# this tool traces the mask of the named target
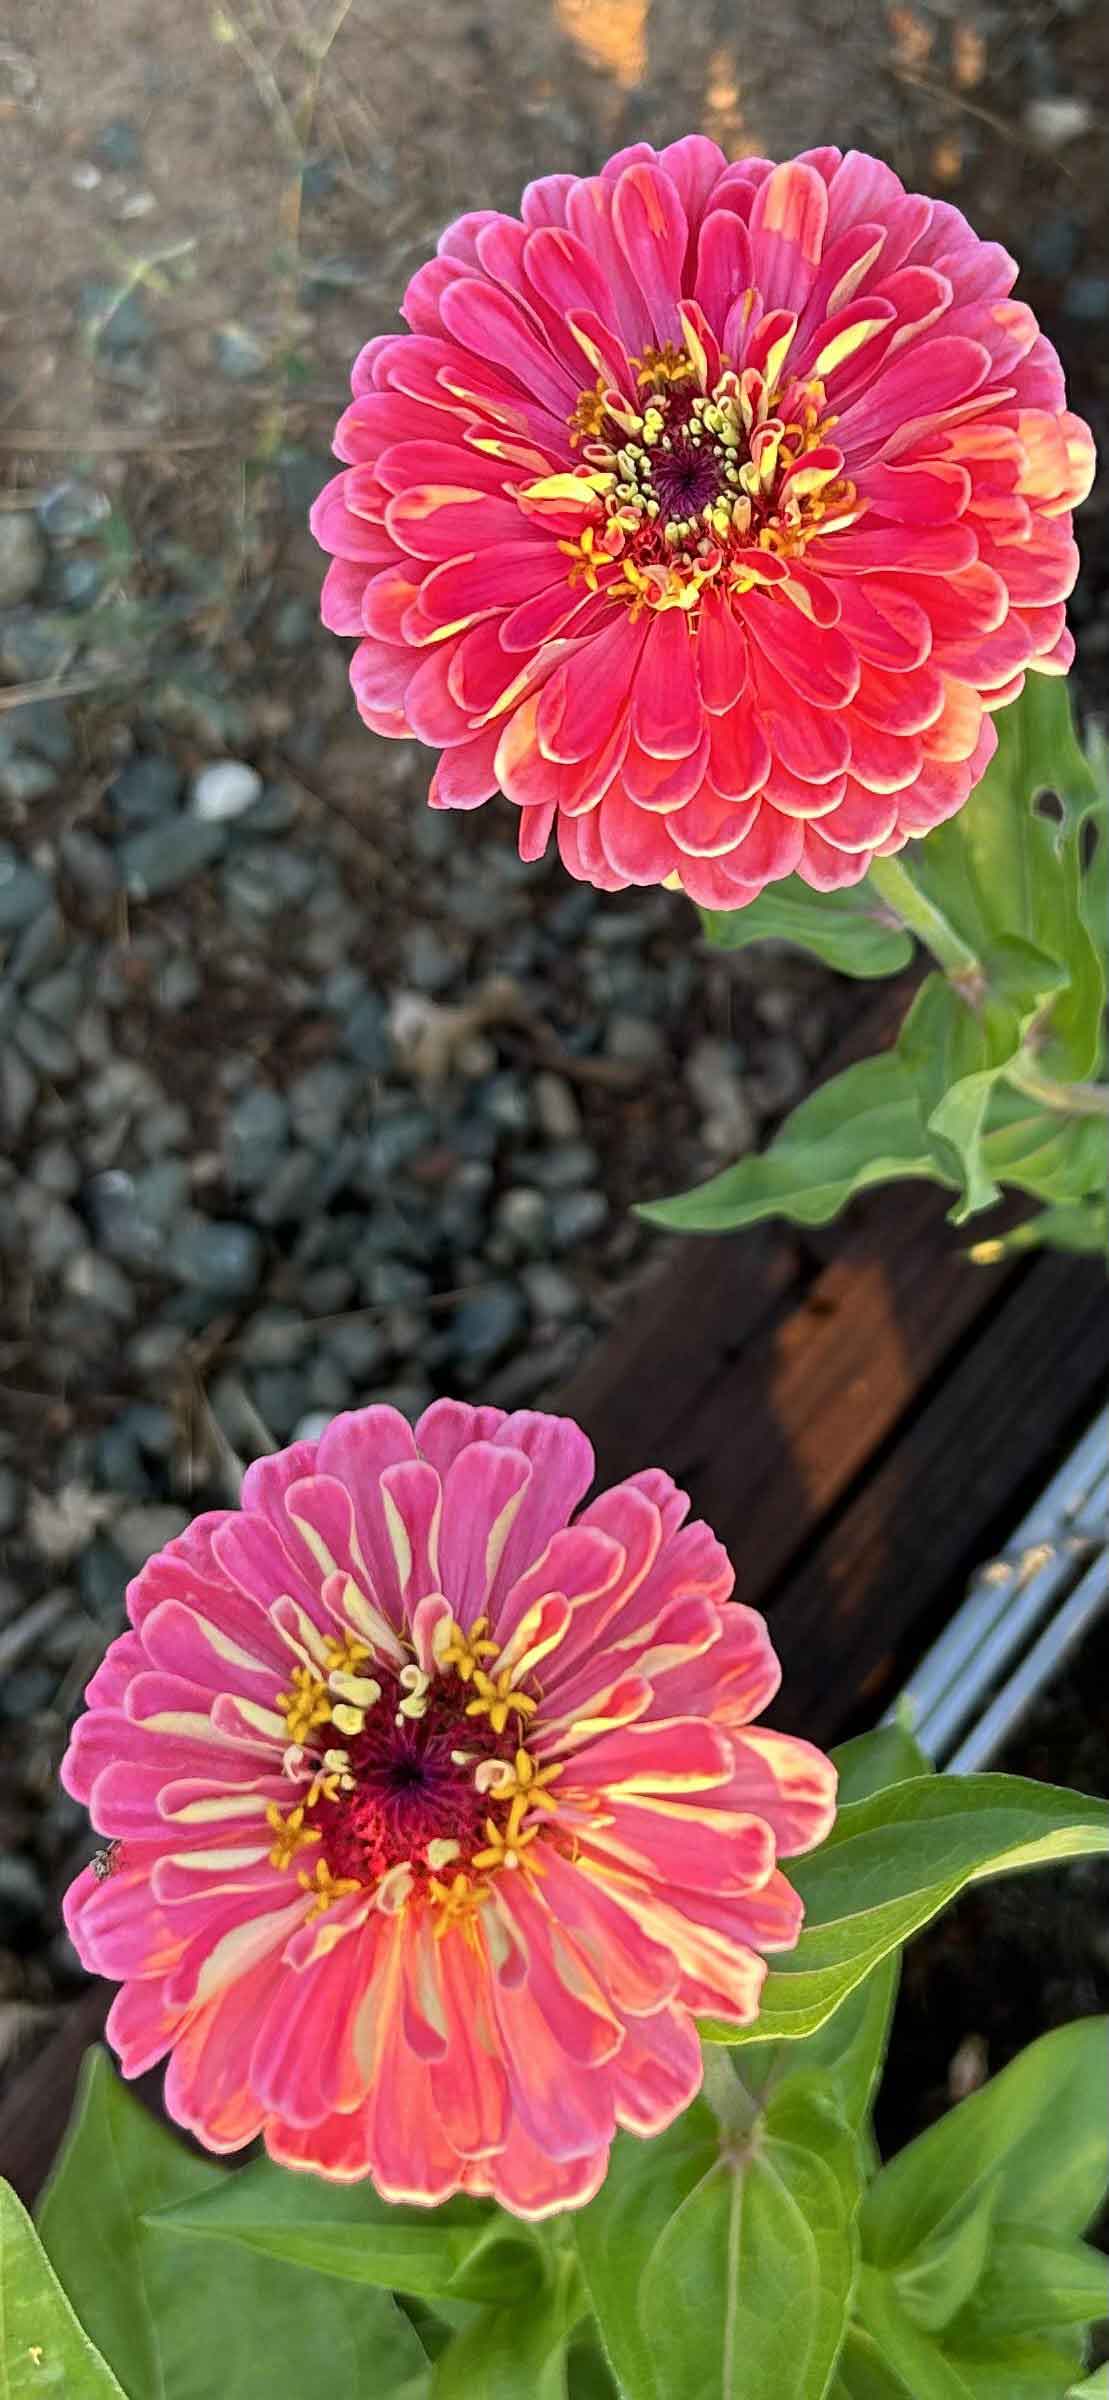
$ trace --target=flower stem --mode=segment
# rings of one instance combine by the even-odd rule
[[[704,2064],[702,2093],[717,2119],[722,2133],[729,2142],[741,2138],[752,2131],[760,2112],[758,2106],[738,2077],[728,2046],[703,2041],[702,2050]]]
[[[981,978],[980,962],[957,934],[943,913],[921,893],[898,857],[875,858],[870,868],[868,879],[902,924],[930,950],[940,966],[949,974],[960,979]]]
[[[1067,1083],[1040,1076],[1036,1071],[1014,1062],[1007,1070],[1007,1082],[1051,1111],[1070,1116],[1109,1118],[1109,1085],[1082,1081]]]

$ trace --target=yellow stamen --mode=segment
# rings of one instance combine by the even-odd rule
[[[489,1635],[489,1619],[483,1615],[475,1620],[467,1634],[453,1621],[444,1629],[445,1639],[442,1646],[436,1646],[436,1659],[441,1669],[453,1667],[462,1681],[469,1681],[475,1674],[482,1660],[497,1657],[499,1645]]]
[[[330,1720],[332,1712],[325,1685],[309,1666],[299,1665],[292,1670],[290,1691],[277,1694],[275,1706],[284,1713],[286,1726],[293,1742],[300,1743],[319,1725]]]
[[[369,1646],[351,1633],[340,1639],[332,1636],[326,1637],[323,1646],[330,1673],[352,1674],[373,1654]]]
[[[488,1715],[493,1732],[500,1734],[504,1729],[513,1710],[525,1721],[535,1714],[538,1704],[535,1699],[512,1688],[510,1671],[503,1672],[494,1680],[481,1669],[476,1669],[473,1679],[477,1696],[466,1705],[467,1716]]]
[[[310,1875],[302,1870],[298,1873],[298,1882],[302,1889],[313,1894],[313,1902],[305,1922],[309,1922],[344,1896],[361,1888],[357,1878],[335,1877],[323,1859],[316,1861],[314,1874]]]
[[[477,1911],[489,1898],[489,1886],[473,1880],[468,1873],[459,1870],[448,1885],[434,1875],[429,1881],[427,1888],[429,1898],[435,1903],[437,1912],[433,1929],[434,1937],[439,1941],[455,1925],[460,1925],[468,1937],[473,1940],[473,1921]]]
[[[269,1854],[269,1862],[274,1868],[285,1869],[302,1849],[321,1840],[320,1832],[304,1826],[305,1803],[298,1804],[288,1815],[283,1815],[277,1804],[269,1803],[266,1809],[266,1819],[275,1836],[274,1844]]]

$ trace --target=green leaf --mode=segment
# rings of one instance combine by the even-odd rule
[[[877,1964],[947,1905],[966,1884],[988,1875],[1109,1849],[1109,1803],[1005,1775],[917,1777],[842,1808],[824,1844],[791,1867],[791,1877],[805,1902],[806,1920],[798,1945],[768,1974],[755,2027],[701,2026],[708,2039],[733,2043],[773,2038],[801,2038],[815,2031]]]
[[[765,2102],[789,2075],[816,2069],[826,2076],[843,2120],[859,2134],[866,2128],[885,2057],[899,1977],[900,1959],[895,1951],[877,1966],[823,2024],[804,2040],[754,2041],[737,2052],[738,2070],[752,2096]]]
[[[909,2386],[883,2356],[869,2334],[856,2324],[849,2329],[829,2400],[915,2400]]]
[[[908,1724],[897,1719],[840,1744],[830,1753],[838,1775],[838,1807],[870,1797],[882,1789],[934,1771],[932,1762],[917,1742]]]
[[[1050,1203],[1064,1205],[1091,1196],[1104,1196],[1109,1145],[1109,1126],[1104,1119],[1064,1115],[1001,1082],[992,1095],[982,1154],[989,1172],[1000,1181]]]
[[[952,2344],[934,2338],[915,2325],[899,2302],[890,2277],[867,2265],[860,2273],[857,2305],[859,2317],[882,2356],[905,2382],[914,2400],[1059,2400],[1072,2362],[1062,2348],[1048,2341],[1015,2337],[1001,2342]]]
[[[973,1245],[968,1253],[974,1264],[993,1265],[1004,1257],[1043,1247],[1048,1247],[1075,1254],[1104,1255],[1109,1247],[1109,1213],[1104,1197],[1095,1197],[1058,1206],[1046,1206],[1002,1236]]]
[[[670,2133],[647,2145],[617,2141],[607,2183],[574,2225],[587,2286],[625,2400],[783,2400],[825,2400],[846,2327],[856,2263],[854,2220],[860,2182],[857,2146],[835,2109],[823,2078],[797,2076],[772,2097],[764,2113],[753,2115],[736,2084],[737,2118],[727,2132],[702,2099]]]
[[[553,2292],[518,2306],[486,2310],[445,2349],[432,2372],[430,2400],[524,2400],[567,2400],[567,2361],[565,2313],[560,2295]]]
[[[84,2331],[55,2275],[30,2220],[12,2188],[0,2178],[0,2400],[94,2400],[128,2400],[110,2367]],[[138,2387],[133,2385],[129,2400],[146,2400]]]
[[[1098,2209],[1109,2176],[1104,2129],[1109,2115],[1109,2018],[1088,2018],[1054,2030],[1033,2043],[995,2077],[926,2130],[885,2166],[866,2194],[860,2221],[866,2258],[879,2266],[899,2266],[948,2225],[956,2208],[992,2185],[998,2222],[1049,2228],[1056,2234],[1080,2234]],[[994,1782],[1010,1780],[990,1777],[956,1780]]]
[[[576,2337],[569,2350],[567,2362],[567,2380],[568,2400],[620,2400],[619,2391],[609,2366],[596,2342],[590,2338]]]
[[[960,1197],[951,1214],[957,1224],[999,1198],[999,1188],[987,1169],[981,1141],[988,1109],[997,1081],[1017,1055],[1028,1019],[999,1001],[973,1006],[944,974],[933,974],[923,983],[901,1029],[896,1048],[913,1082],[937,1167],[944,1177],[960,1186]]]
[[[1109,2267],[1104,2256],[1083,2242],[1052,2231],[1003,2223],[995,2224],[984,2267],[954,2330],[954,2338],[984,2339],[1047,2332],[1056,2327],[1088,2326],[1105,2315],[1109,2306]]]
[[[70,2299],[134,2400],[274,2400],[275,2382],[289,2393],[314,2390],[323,2360],[335,2391],[371,2389],[384,2400],[420,2378],[426,2362],[416,2331],[386,2294],[367,2290],[337,2300],[332,2282],[223,2240],[203,2257],[172,2231],[170,2208],[200,2209],[206,2195],[234,2186],[238,2175],[194,2158],[159,2125],[116,2077],[103,2051],[93,2051],[86,2062],[74,2121],[41,2209],[42,2239]],[[288,2181],[306,2198],[314,2179],[289,2174]]]
[[[1084,918],[1080,842],[1082,821],[1099,806],[1098,782],[1074,735],[1068,687],[1063,680],[1031,674],[1019,699],[997,715],[998,750],[984,777],[956,817],[904,851],[900,862],[931,904],[939,909],[981,962],[991,990],[1003,990],[998,964],[1003,944],[1015,938],[1063,968],[1066,982],[1050,1001],[1042,1060],[1045,1072],[1078,1079],[1092,1073],[1097,1055],[1104,981],[1099,939]],[[1034,805],[1047,790],[1058,794],[1063,820],[1056,825]],[[1024,985],[1025,1001],[1036,1006],[1034,970]],[[1005,986],[1010,1000],[1017,995],[1011,975]]]
[[[701,912],[706,937],[714,947],[733,951],[765,938],[789,942],[814,954],[831,967],[859,979],[874,979],[896,973],[910,963],[913,941],[900,925],[893,924],[883,901],[865,882],[846,890],[817,894],[793,875],[767,889],[746,907],[726,912]]]
[[[938,2230],[918,2248],[893,2278],[900,2305],[918,2327],[931,2332],[940,2331],[968,2303],[980,2280],[987,2258],[998,2195],[998,2179],[990,2178],[959,2197]]]
[[[911,1076],[896,1051],[858,1063],[823,1085],[791,1114],[765,1152],[741,1160],[690,1192],[640,1207],[638,1213],[649,1222],[684,1232],[722,1232],[781,1214],[804,1224],[824,1223],[833,1218],[853,1194],[875,1185],[909,1176],[945,1182],[932,1154]]]
[[[1109,2362],[1098,2368],[1079,2385],[1072,2385],[1067,2395],[1067,2400],[1109,2400]]]
[[[483,2202],[456,2198],[433,2210],[385,2202],[367,2182],[346,2186],[295,2174],[261,2158],[194,2200],[189,2197],[161,2222],[178,2238],[230,2242],[253,2253],[347,2282],[397,2291],[434,2302],[446,2298],[501,2303],[527,2294],[542,2281],[542,2253],[527,2227]]]

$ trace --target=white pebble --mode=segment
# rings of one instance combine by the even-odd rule
[[[239,817],[260,798],[263,788],[263,778],[253,767],[239,761],[221,761],[203,769],[193,780],[191,794],[192,812],[205,822],[225,822]]]
[[[1075,95],[1055,95],[1037,98],[1028,102],[1024,111],[1024,123],[1033,140],[1045,150],[1055,150],[1078,138],[1088,131],[1093,121],[1093,113],[1087,101]]]

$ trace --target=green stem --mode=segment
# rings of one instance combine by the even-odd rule
[[[702,2093],[717,2119],[724,2137],[730,2141],[746,2136],[753,2130],[760,2113],[758,2106],[738,2077],[727,2045],[702,2042],[704,2067]]]
[[[1072,1116],[1109,1118],[1109,1085],[1090,1082],[1066,1083],[1040,1076],[1034,1069],[1015,1063],[1007,1071],[1006,1081],[1053,1112]]]
[[[899,858],[875,858],[871,866],[868,879],[903,925],[930,950],[940,966],[950,975],[961,978],[978,978],[981,973],[979,961],[956,933],[944,915],[919,890]]]

